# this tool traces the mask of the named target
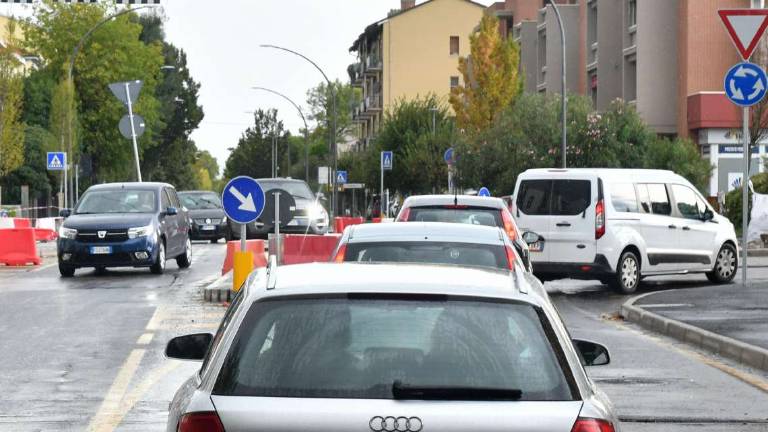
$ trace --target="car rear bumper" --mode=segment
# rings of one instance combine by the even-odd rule
[[[328,232],[328,225],[315,222],[309,222],[306,217],[298,217],[293,219],[289,225],[280,228],[280,232],[286,234],[307,234],[322,235]],[[259,223],[251,223],[246,226],[247,238],[266,238],[268,234],[274,232],[274,227],[269,227]],[[236,225],[231,227],[233,238],[240,239],[240,225]]]
[[[205,226],[193,223],[191,229],[190,240],[207,240],[223,238],[227,236],[229,230],[228,225],[213,225],[214,229],[210,230],[204,230],[203,227]]]
[[[68,239],[59,239],[57,243],[57,252],[59,263],[65,265],[75,267],[147,267],[152,265],[157,257],[157,243],[153,237],[143,237],[119,242],[95,242],[91,243]],[[107,254],[91,254],[91,247],[102,247],[109,246],[112,251]],[[147,258],[139,258],[136,254],[146,254]]]
[[[594,279],[602,276],[613,275],[614,272],[607,258],[601,254],[597,254],[595,258],[594,262],[582,263],[539,262],[533,262],[532,265],[534,274],[539,275],[544,275],[549,277],[558,276],[567,277],[575,279]]]

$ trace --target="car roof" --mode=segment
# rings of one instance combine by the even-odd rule
[[[253,301],[269,297],[358,293],[365,294],[421,294],[467,296],[484,298],[520,301],[538,305],[548,301],[533,290],[525,279],[508,271],[478,269],[444,265],[426,265],[361,263],[314,263],[310,264],[288,265],[274,267],[270,270],[260,269],[249,281],[247,294]]]
[[[270,182],[283,182],[306,183],[305,181],[300,179],[286,178],[260,178],[255,180],[257,180],[257,182],[265,181]]]
[[[549,169],[540,168],[527,170],[520,175],[521,179],[527,176],[542,177],[567,177],[571,174],[588,175],[603,178],[604,180],[621,181],[671,182],[672,181],[688,183],[683,177],[670,170],[646,169],[628,169],[606,168],[586,168],[564,169]]]
[[[167,187],[173,188],[173,186],[167,183],[153,182],[124,182],[120,183],[105,183],[91,186],[87,190],[104,190],[127,189],[139,189],[154,190],[162,188]]]
[[[354,225],[347,228],[349,232],[347,238],[348,243],[419,241],[448,242],[503,245],[506,235],[500,228],[480,225],[434,222],[399,222],[395,223],[387,223]]]
[[[408,207],[433,206],[442,205],[462,205],[476,207],[483,207],[501,209],[506,207],[503,201],[499,198],[474,196],[470,195],[419,195],[409,197],[404,201],[403,208]]]
[[[214,194],[218,195],[216,192],[207,190],[186,190],[184,191],[179,191],[178,194]]]

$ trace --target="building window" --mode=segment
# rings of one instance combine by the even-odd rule
[[[460,45],[460,41],[458,36],[450,36],[450,55],[459,55]]]
[[[629,27],[635,26],[637,23],[637,0],[628,0],[628,23]]]
[[[459,77],[457,76],[451,76],[450,79],[450,86],[451,90],[459,86]]]

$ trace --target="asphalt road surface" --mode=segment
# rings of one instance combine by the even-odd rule
[[[89,270],[80,270],[74,279],[60,279],[55,265],[32,271],[0,269],[0,366],[0,431],[162,431],[165,427],[168,403],[177,387],[197,369],[198,364],[163,359],[164,342],[175,335],[215,330],[225,308],[203,303],[199,288],[217,279],[225,251],[224,245],[198,244],[194,246],[195,261],[189,270],[180,270],[171,261],[164,276],[156,276],[143,269],[114,270],[100,277]],[[624,432],[713,431],[768,432],[768,375],[718,359],[671,340],[648,333],[616,318],[615,312],[626,298],[592,282],[557,281],[546,284],[573,336],[605,343],[612,352],[612,365],[590,368],[589,372],[612,399],[623,421]],[[664,279],[643,289],[665,289],[703,285],[707,282],[701,275]],[[768,278],[768,267],[760,270]]]

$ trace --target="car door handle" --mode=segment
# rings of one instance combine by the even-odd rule
[[[671,229],[675,229],[677,228],[676,225],[669,225],[668,228]]]
[[[571,225],[570,223],[566,222],[559,222],[561,223],[557,223],[556,226],[561,227],[570,227]]]
[[[687,226],[684,226],[682,229],[682,230],[689,231],[691,230],[691,228]]]

